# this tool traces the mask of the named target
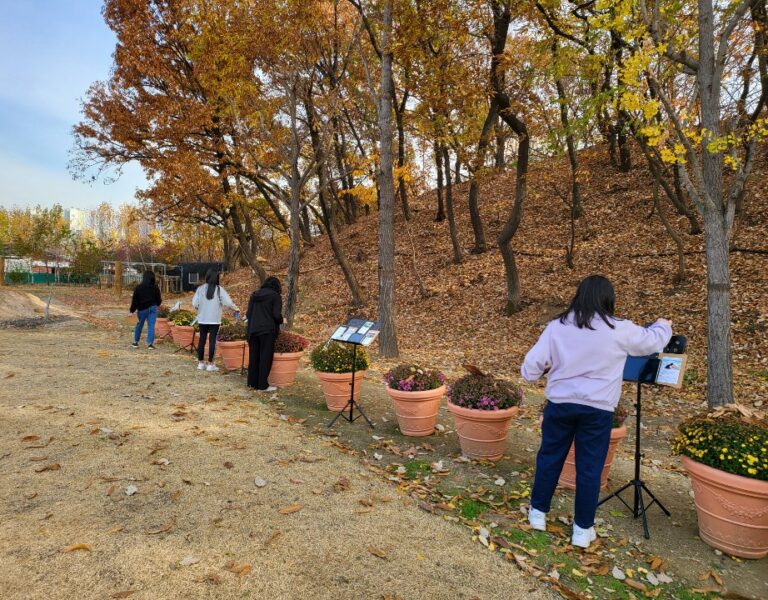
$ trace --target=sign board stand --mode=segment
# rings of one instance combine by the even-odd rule
[[[355,401],[356,363],[358,346],[368,346],[377,338],[379,331],[379,323],[360,319],[352,319],[346,325],[337,327],[330,340],[352,345],[353,349],[352,364],[352,376],[350,398],[342,410],[337,413],[327,425],[328,428],[332,427],[338,419],[342,418],[351,423],[358,419],[362,416],[370,427],[375,428],[373,424],[363,411],[359,403]],[[357,407],[358,415],[354,415],[355,407]]]
[[[674,336],[665,349],[666,354],[654,355],[639,357],[629,357],[625,364],[623,380],[637,382],[636,410],[635,450],[634,461],[634,477],[625,485],[598,502],[598,507],[614,497],[618,498],[632,513],[635,519],[642,517],[644,535],[645,539],[650,539],[650,535],[647,521],[646,512],[653,504],[657,504],[667,517],[672,515],[649,489],[641,477],[640,469],[642,456],[640,443],[641,429],[642,385],[647,384],[681,386],[684,372],[685,360],[684,352],[687,342],[685,336]],[[662,361],[660,357],[681,356],[683,369],[678,372],[679,383],[668,383],[660,380],[660,365]],[[621,493],[632,487],[634,494],[634,501],[632,507],[622,498]],[[647,493],[651,500],[647,505],[642,494]]]

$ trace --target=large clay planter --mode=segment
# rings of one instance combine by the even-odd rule
[[[167,318],[157,318],[155,324],[155,335],[157,340],[163,340],[168,337],[171,333],[170,323]]]
[[[192,326],[185,326],[173,325],[172,332],[173,341],[180,347],[191,351],[195,347],[193,343],[193,335],[196,340],[197,335]]]
[[[752,559],[760,559],[768,555],[768,482],[732,474],[704,465],[684,456],[681,460],[691,479],[698,519],[700,537],[706,543],[731,555]]]
[[[400,391],[386,386],[386,391],[393,401],[398,422],[401,433],[407,436],[428,436],[434,432],[439,406],[447,386],[443,385],[436,389],[423,391]]]
[[[618,446],[627,434],[627,428],[623,424],[621,427],[613,428],[611,432],[611,437],[605,463],[602,470],[601,477],[601,489],[606,488],[610,469]],[[576,489],[576,475],[575,448],[572,444],[561,473],[558,483],[560,487],[571,489]]]
[[[506,445],[506,438],[512,419],[516,417],[519,411],[518,406],[500,410],[481,410],[464,408],[448,402],[448,409],[453,414],[462,452],[466,456],[471,458],[497,461],[503,456]]]
[[[218,341],[217,345],[224,364],[225,369],[232,371],[240,369],[248,366],[249,351],[245,340],[237,340],[233,341]]]
[[[268,384],[281,388],[289,386],[294,383],[298,369],[300,359],[304,351],[289,353],[275,353],[273,357],[273,363],[268,378]]]
[[[337,412],[343,410],[350,398],[352,378],[352,373],[326,373],[317,371],[316,374],[321,383],[327,406],[329,410]],[[366,371],[356,371],[355,376],[355,385],[354,396],[355,402],[359,400],[360,389]]]

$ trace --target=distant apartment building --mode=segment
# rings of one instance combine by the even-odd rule
[[[74,208],[68,208],[63,211],[64,219],[68,222],[71,233],[81,233],[86,229],[87,213],[85,210]]]

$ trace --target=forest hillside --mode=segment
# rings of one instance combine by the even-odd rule
[[[454,265],[447,221],[435,222],[436,196],[434,190],[412,201],[413,214],[409,223],[397,214],[397,329],[401,357],[456,373],[468,362],[500,376],[516,378],[521,360],[551,316],[565,307],[581,277],[593,273],[607,274],[617,289],[617,313],[642,324],[662,315],[673,320],[677,333],[688,335],[690,359],[685,397],[697,402],[705,402],[706,364],[706,277],[703,235],[689,235],[689,220],[678,213],[660,189],[660,208],[684,241],[687,280],[675,283],[678,263],[675,244],[654,208],[652,177],[645,162],[637,162],[629,173],[619,173],[609,162],[606,149],[599,146],[580,152],[584,213],[575,223],[574,268],[566,265],[566,250],[571,235],[570,208],[567,204],[570,176],[567,160],[544,160],[531,164],[522,224],[513,241],[525,305],[520,313],[504,316],[506,292],[502,258],[494,243],[486,254],[470,254],[473,239],[467,203],[468,183],[454,185],[454,203],[460,240],[465,251],[463,263]],[[731,251],[735,383],[737,401],[759,404],[768,386],[768,220],[764,201],[768,186],[768,153],[763,146],[749,182],[742,219],[737,224]],[[340,230],[340,242],[367,296],[368,305],[357,311],[350,306],[348,289],[325,235],[304,251],[301,264],[299,308],[295,328],[318,342],[330,335],[335,325],[356,314],[376,317],[377,273],[377,216],[375,212]],[[489,241],[493,243],[509,213],[515,189],[514,170],[482,179],[479,202]],[[256,281],[245,269],[227,278],[242,306]],[[269,266],[281,278],[285,276],[287,259]],[[422,282],[429,296],[421,296],[418,281]]]

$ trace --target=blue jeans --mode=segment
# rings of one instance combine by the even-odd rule
[[[142,330],[145,322],[147,322],[148,327],[147,338],[147,345],[153,345],[155,334],[155,324],[157,316],[158,308],[157,306],[152,306],[148,308],[137,312],[138,317],[138,321],[135,327],[134,334],[134,342],[138,343],[141,337]]]
[[[535,478],[531,498],[531,506],[543,512],[549,512],[552,498],[564,463],[571,445],[575,440],[576,476],[575,509],[574,523],[582,528],[589,528],[593,526],[599,495],[601,475],[608,450],[613,420],[612,412],[572,403],[558,403],[548,402],[543,417],[541,446],[537,456]]]

